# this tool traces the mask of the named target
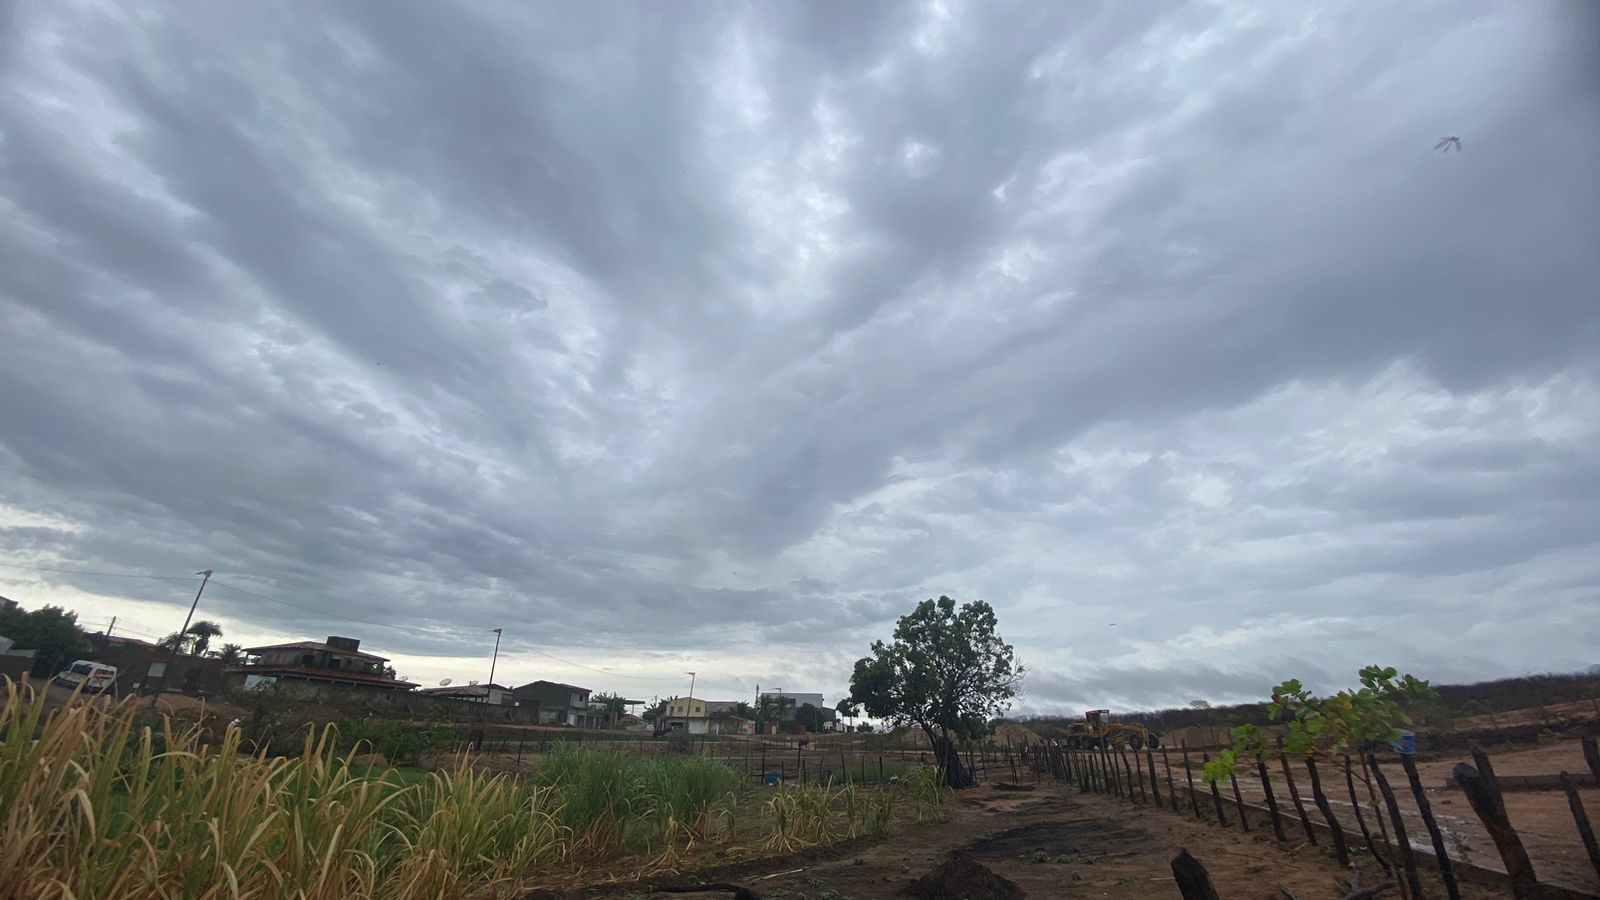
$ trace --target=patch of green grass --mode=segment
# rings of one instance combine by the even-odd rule
[[[431,773],[419,768],[407,766],[386,767],[356,763],[352,763],[347,767],[352,777],[380,779],[398,787],[410,787],[424,783],[431,777]]]

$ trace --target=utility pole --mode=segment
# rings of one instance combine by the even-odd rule
[[[151,709],[155,708],[158,700],[166,685],[171,668],[184,635],[187,631],[204,589],[213,573],[211,569],[195,573],[204,577],[195,596],[182,627],[178,633],[178,640],[169,650],[169,654],[156,690],[152,694]]]
[[[104,633],[105,637],[109,638],[113,631],[118,617],[114,615]]]
[[[696,673],[694,672],[686,672],[685,674],[691,675],[691,689],[689,695],[690,699],[694,697],[694,693]]]
[[[488,702],[489,693],[494,685],[495,670],[497,665],[498,647],[503,633],[503,629],[498,627],[492,630],[496,635],[493,657],[492,657],[490,677],[484,696],[485,702]]]

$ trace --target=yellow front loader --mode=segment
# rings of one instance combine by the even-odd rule
[[[1148,746],[1152,748],[1160,748],[1159,737],[1141,724],[1118,722],[1113,720],[1108,709],[1086,711],[1085,722],[1069,725],[1067,737],[1068,746],[1082,748],[1126,746],[1135,750]]]

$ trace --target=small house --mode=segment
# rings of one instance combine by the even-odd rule
[[[539,680],[515,688],[511,691],[517,706],[537,706],[539,710],[539,723],[544,724],[554,724],[585,728],[598,727],[605,717],[589,705],[590,689],[562,683]]]

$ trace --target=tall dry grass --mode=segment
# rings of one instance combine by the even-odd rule
[[[482,774],[464,763],[411,784],[352,763],[361,746],[341,754],[334,728],[308,733],[295,756],[248,751],[234,726],[216,736],[200,726],[142,725],[134,703],[76,702],[51,710],[42,693],[6,681],[0,717],[0,898],[203,898],[507,898],[522,895],[542,874],[569,873],[596,859],[627,850],[645,867],[676,866],[687,850],[704,843],[745,842],[736,854],[819,846],[888,828],[896,795],[849,786],[785,786],[754,807],[743,829],[735,829],[741,778],[723,764],[699,757],[654,759],[606,751],[557,748],[532,778]],[[922,818],[930,791],[901,787]]]
[[[8,682],[0,727],[0,895],[45,898],[377,898],[510,897],[524,893],[529,877],[580,854],[588,857],[619,848],[629,833],[648,845],[702,836],[719,803],[738,786],[737,775],[708,761],[645,761],[577,750],[558,753],[540,779],[483,775],[464,764],[409,786],[351,764],[355,751],[340,755],[333,728],[307,735],[299,755],[284,758],[246,752],[232,726],[215,739],[200,727],[139,726],[134,704],[76,703],[50,710],[42,693]],[[687,762],[681,784],[666,767]]]

